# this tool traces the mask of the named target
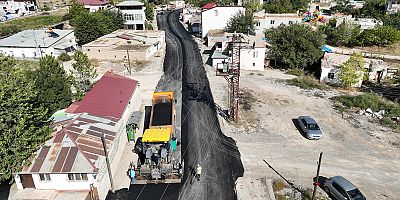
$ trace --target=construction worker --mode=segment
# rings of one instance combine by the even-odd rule
[[[196,176],[197,180],[200,180],[200,176],[202,172],[202,168],[199,163],[198,165],[197,163],[196,170]]]

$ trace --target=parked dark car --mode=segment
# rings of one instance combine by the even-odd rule
[[[338,200],[366,200],[365,196],[361,193],[359,189],[349,181],[348,180],[341,176],[336,176],[330,178],[326,180],[325,185],[325,191],[329,194],[334,198]]]

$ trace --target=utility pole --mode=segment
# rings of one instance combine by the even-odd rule
[[[314,200],[316,192],[317,186],[319,186],[320,185],[319,180],[319,176],[321,163],[322,157],[323,152],[321,152],[319,158],[317,169],[316,181],[314,183],[314,188],[312,198],[312,200]]]
[[[131,73],[132,75],[131,70],[130,60],[129,53],[129,47],[131,43],[131,41],[127,41],[127,45],[128,43],[127,48],[127,59],[128,65],[127,69],[130,75]]]
[[[110,165],[109,161],[108,154],[106,147],[106,142],[104,137],[104,133],[102,133],[101,138],[102,143],[105,156],[106,160],[107,167],[110,181],[112,192],[113,193],[115,193],[113,181]]]

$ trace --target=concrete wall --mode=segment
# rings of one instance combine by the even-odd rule
[[[206,37],[209,30],[216,29],[223,29],[227,26],[226,25],[230,18],[240,11],[245,12],[245,8],[241,7],[215,7],[215,8],[202,12],[202,21],[201,26],[202,26],[201,30],[202,38]]]
[[[104,10],[110,7],[110,5],[101,5],[97,6],[89,5],[84,5],[85,8],[89,10],[89,12],[96,12],[100,10]]]
[[[88,180],[86,181],[72,181],[68,180],[68,175],[66,174],[50,174],[51,181],[41,181],[40,178],[39,174],[32,174],[32,178],[34,182],[36,190],[56,190],[65,191],[70,190],[77,191],[90,190],[90,184],[94,184],[95,180],[93,174],[87,174]],[[15,178],[16,184],[18,189],[23,189],[23,186],[21,182],[20,176],[15,176]]]
[[[240,54],[240,66],[242,70],[255,70],[262,71],[264,70],[265,50],[267,48],[259,48],[257,47],[253,49],[241,49]]]

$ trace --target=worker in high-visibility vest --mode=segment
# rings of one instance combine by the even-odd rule
[[[202,168],[199,163],[198,165],[197,163],[196,169],[195,173],[196,171],[196,177],[199,181],[200,180],[200,176],[202,172]]]

